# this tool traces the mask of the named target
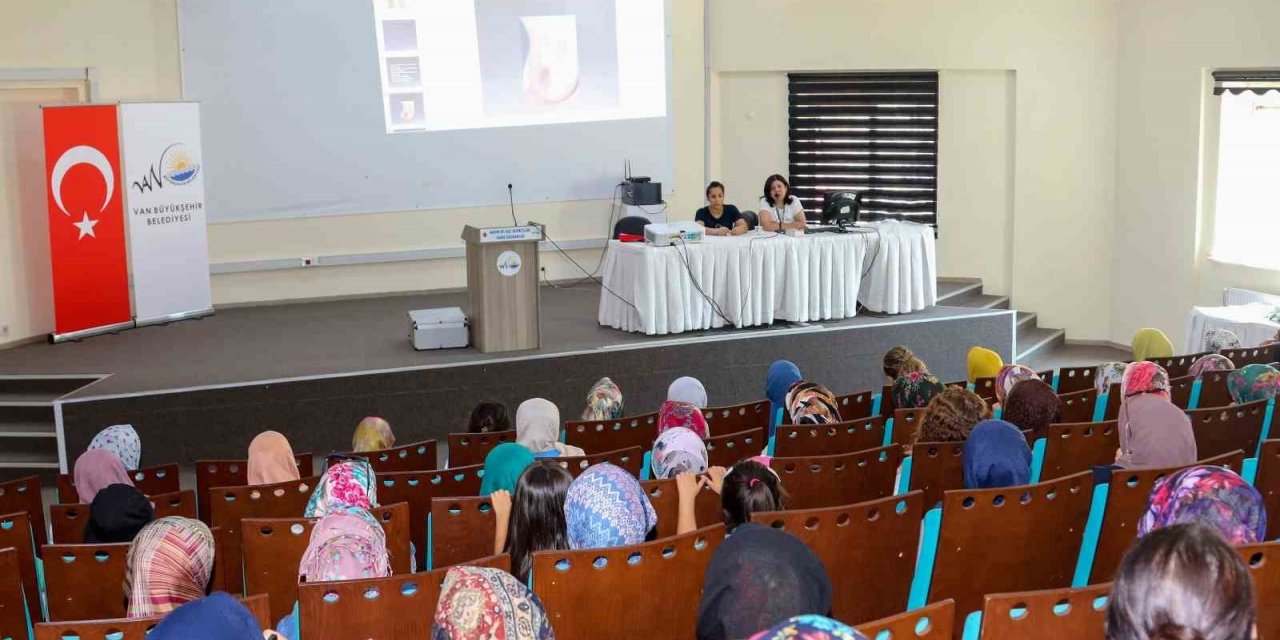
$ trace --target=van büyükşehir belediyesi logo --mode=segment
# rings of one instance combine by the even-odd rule
[[[139,180],[132,181],[131,185],[141,193],[156,189],[162,189],[165,183],[175,186],[190,184],[198,175],[201,167],[198,158],[181,143],[174,143],[165,148],[156,164],[151,165],[148,172]]]

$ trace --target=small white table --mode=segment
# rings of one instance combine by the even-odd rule
[[[1262,341],[1276,337],[1280,324],[1267,318],[1276,311],[1277,306],[1264,303],[1247,304],[1218,307],[1193,307],[1189,315],[1186,348],[1186,353],[1197,353],[1207,350],[1206,334],[1218,329],[1226,329],[1232,331],[1240,340],[1243,347],[1257,347]]]

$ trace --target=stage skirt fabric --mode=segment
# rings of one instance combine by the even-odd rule
[[[604,326],[653,335],[714,328],[730,324],[740,327],[769,324],[781,320],[807,322],[854,317],[859,301],[870,311],[897,314],[921,310],[936,303],[937,262],[933,227],[911,223],[884,221],[871,224],[860,232],[844,234],[821,233],[797,237],[753,233],[728,237],[706,237],[701,244],[655,247],[641,243],[610,242],[603,266],[599,321]]]

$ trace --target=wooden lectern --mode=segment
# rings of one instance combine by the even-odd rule
[[[540,348],[539,256],[537,243],[544,237],[540,226],[477,228],[467,225],[461,237],[466,243],[468,310],[472,344],[481,352],[499,352]]]

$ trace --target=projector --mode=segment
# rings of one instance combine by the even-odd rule
[[[623,185],[622,202],[627,205],[642,206],[654,206],[662,204],[662,191],[660,182],[652,182],[648,177],[633,177],[627,179]]]
[[[695,222],[688,221],[673,223],[655,223],[649,224],[644,227],[645,242],[654,246],[670,246],[676,244],[693,244],[702,242],[705,230]]]

